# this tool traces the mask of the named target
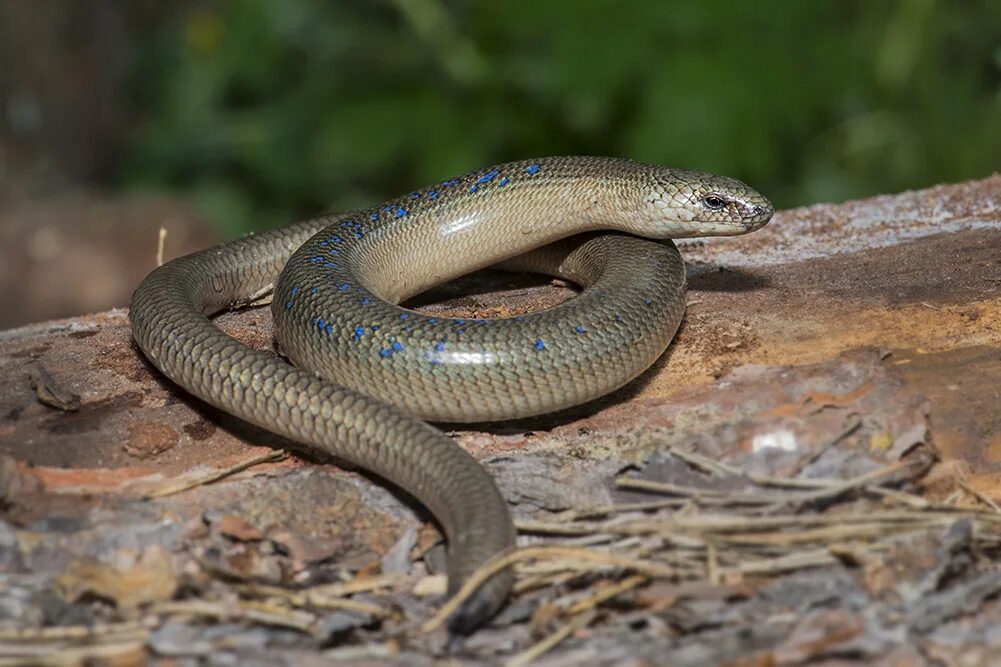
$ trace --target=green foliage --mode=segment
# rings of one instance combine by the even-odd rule
[[[748,180],[783,206],[860,196],[985,175],[998,168],[1001,151],[1001,2],[902,0],[898,2],[693,0],[683,2],[607,0],[486,1],[402,0],[331,2],[324,0],[239,0],[177,9],[146,44],[133,89],[141,120],[122,159],[122,183],[184,189],[204,205],[228,233],[286,222],[305,214],[366,204],[492,162],[548,154],[609,154],[724,173]]]

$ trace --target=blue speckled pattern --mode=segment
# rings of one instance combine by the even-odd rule
[[[442,526],[449,544],[449,590],[454,592],[481,565],[514,545],[515,532],[506,503],[486,470],[449,438],[417,417],[468,421],[533,415],[587,400],[622,385],[651,364],[672,339],[684,311],[684,266],[670,238],[744,233],[761,227],[771,217],[771,206],[760,194],[733,179],[609,158],[573,157],[530,160],[492,167],[438,183],[366,210],[303,222],[176,259],[152,271],[134,293],[129,317],[138,346],[157,368],[190,393],[245,420],[354,463],[397,484],[427,506]],[[498,263],[509,269],[543,272],[573,280],[585,288],[577,298],[547,311],[500,320],[431,318],[395,305],[412,295],[471,270]],[[272,289],[276,341],[295,366],[269,353],[246,347],[215,327],[207,315],[249,303]],[[513,579],[507,569],[486,581],[448,621],[452,632],[469,632],[491,617],[505,601]]]
[[[608,162],[581,158],[561,161],[533,160],[493,167],[445,181],[387,203],[343,217],[303,245],[289,261],[276,286],[274,315],[279,348],[297,365],[312,369],[327,379],[377,397],[427,420],[461,422],[500,420],[547,413],[604,395],[634,378],[662,353],[680,324],[684,283],[683,265],[673,244],[618,234],[560,242],[561,237],[602,226],[629,231],[632,220],[614,211],[635,184],[656,180],[656,169],[623,160],[620,173],[633,177],[624,183],[599,179],[595,173]],[[547,259],[533,268],[583,285],[582,295],[554,309],[516,319],[467,321],[427,317],[393,305],[404,297],[488,263],[502,261],[541,245],[536,254]],[[610,202],[597,226],[586,217],[595,202]]]
[[[303,262],[301,271],[288,268],[277,285],[274,315],[280,348],[297,365],[311,368],[326,378],[391,403],[411,413],[435,421],[485,421],[545,413],[596,398],[624,384],[648,367],[663,351],[678,328],[683,311],[678,301],[684,290],[684,266],[674,245],[609,233],[549,245],[546,266],[536,267],[585,286],[581,295],[555,308],[516,318],[467,320],[427,316],[383,301],[370,291],[352,266],[364,260],[364,247],[345,250],[346,260],[338,268],[322,269],[324,263]],[[315,238],[296,255],[309,258]]]

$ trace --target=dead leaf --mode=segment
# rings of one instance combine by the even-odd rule
[[[219,520],[217,525],[220,533],[235,540],[247,542],[252,541],[259,541],[264,538],[264,534],[259,530],[237,515],[225,515]]]
[[[153,546],[147,550],[130,566],[123,568],[90,558],[84,558],[72,562],[57,581],[57,587],[66,600],[73,602],[88,593],[113,602],[119,609],[129,609],[153,602],[167,600],[173,597],[178,585],[177,577],[170,554],[160,546]]]
[[[29,371],[29,381],[36,394],[38,401],[44,405],[65,411],[77,411],[80,407],[81,399],[80,395],[73,392],[60,385],[42,365],[36,363]]]
[[[328,560],[342,553],[345,548],[343,541],[334,539],[314,538],[298,534],[283,529],[268,531],[268,538],[285,549],[292,560],[294,571],[298,572],[314,564]]]

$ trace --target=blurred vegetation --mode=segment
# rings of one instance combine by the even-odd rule
[[[117,180],[122,186],[180,189],[196,199],[227,234],[287,222],[306,214],[365,204],[493,162],[549,154],[608,154],[729,174],[753,183],[782,207],[861,196],[986,175],[999,168],[1001,146],[1001,1],[966,2],[829,0],[809,2],[725,0],[657,1],[548,0],[535,2],[458,0],[244,0],[177,5],[139,47],[129,95],[136,119],[118,161]]]

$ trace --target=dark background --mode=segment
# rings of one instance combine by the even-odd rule
[[[1001,164],[1001,2],[704,0],[689,1],[507,0],[242,0],[230,2],[77,0],[0,1],[0,326],[126,304],[134,284],[153,265],[158,227],[168,227],[167,257],[246,231],[279,225],[316,212],[371,203],[492,162],[551,154],[607,154],[723,173],[747,180],[783,208],[987,176]]]

